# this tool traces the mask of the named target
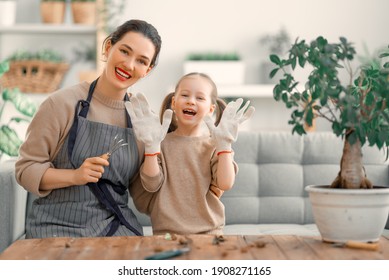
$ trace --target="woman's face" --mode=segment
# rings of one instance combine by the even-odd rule
[[[115,87],[122,89],[126,89],[137,82],[141,78],[145,77],[152,68],[150,64],[155,54],[155,47],[151,41],[140,33],[134,32],[128,32],[113,46],[109,41],[106,46],[107,63],[105,71],[108,79]]]
[[[204,117],[214,111],[215,107],[211,101],[211,95],[213,88],[207,79],[200,76],[189,76],[181,81],[172,100],[172,108],[176,115],[178,128],[185,126],[196,126],[200,125]]]

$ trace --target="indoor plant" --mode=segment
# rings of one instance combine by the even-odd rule
[[[320,36],[309,44],[304,40],[297,39],[288,52],[285,60],[276,54],[270,54],[270,59],[276,66],[270,73],[270,77],[274,77],[280,70],[284,75],[273,88],[274,100],[284,102],[287,108],[294,108],[289,122],[293,127],[292,132],[301,135],[306,133],[304,124],[312,125],[313,120],[317,117],[323,118],[332,123],[332,132],[344,140],[344,146],[338,175],[329,187],[307,186],[307,190],[311,199],[315,221],[324,240],[329,241],[346,241],[351,239],[363,241],[377,241],[385,225],[389,210],[389,189],[385,187],[373,187],[366,174],[362,159],[362,147],[366,144],[387,150],[389,139],[389,62],[384,62],[389,56],[389,48],[382,52],[379,56],[381,63],[364,64],[355,69],[352,65],[352,60],[356,54],[355,47],[342,36],[338,43],[330,43],[324,38]],[[311,69],[306,81],[300,86],[293,76],[298,68],[303,68],[308,65]],[[368,202],[361,203],[367,205],[369,209],[361,210],[360,206],[350,205],[355,200],[361,201],[361,196],[367,196]],[[323,215],[320,211],[330,204],[334,207]],[[337,197],[348,205],[342,206],[334,201]],[[347,73],[346,84],[342,80],[342,73]],[[357,216],[350,216],[351,210],[357,210]],[[350,227],[357,226],[358,220],[363,224],[356,229]],[[341,214],[340,221],[335,220],[337,214]],[[331,225],[339,226],[332,230]],[[376,208],[383,211],[376,213]],[[375,202],[379,202],[379,206],[375,206]],[[370,234],[369,229],[375,230]],[[373,220],[378,217],[382,220]]]
[[[71,0],[71,7],[73,18],[74,23],[79,24],[85,24],[94,25],[96,22],[96,0]]]
[[[43,23],[56,24],[61,24],[65,21],[64,20],[66,5],[66,0],[41,0],[40,7],[41,14],[42,20]]]
[[[281,27],[275,34],[270,33],[266,34],[260,37],[259,42],[263,49],[266,57],[271,54],[275,54],[280,56],[285,55],[292,43],[288,32],[285,27]],[[263,60],[260,66],[261,74],[260,79],[262,83],[271,83],[271,79],[269,77],[269,72],[273,66],[271,62],[266,59],[264,62]]]
[[[202,72],[209,75],[217,85],[238,85],[244,83],[245,66],[239,55],[235,52],[222,53],[218,52],[206,52],[202,53],[192,53],[188,55],[184,63],[184,74],[192,72]]]
[[[69,68],[69,64],[65,60],[61,54],[54,50],[50,49],[43,49],[37,52],[32,52],[24,50],[16,50],[8,59],[10,65],[9,70],[3,75],[2,82],[3,86],[9,88],[19,88],[22,92],[29,93],[50,93],[58,89],[65,75]]]
[[[21,93],[17,89],[3,88],[0,82],[0,92],[2,97],[0,105],[0,160],[3,154],[13,157],[18,156],[18,151],[22,141],[19,137],[17,131],[13,127],[14,123],[29,122],[31,117],[33,116],[36,110],[36,105],[29,99]],[[5,123],[4,119],[6,106],[12,105],[16,109],[19,114],[15,116],[9,117]],[[0,62],[0,79],[9,69],[9,65],[7,61]]]

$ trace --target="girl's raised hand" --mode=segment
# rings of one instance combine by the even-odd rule
[[[232,143],[236,141],[238,134],[238,129],[239,125],[250,118],[253,114],[255,110],[253,106],[249,107],[250,101],[247,101],[245,105],[240,109],[243,102],[243,98],[239,98],[235,101],[232,101],[228,103],[222,115],[222,117],[217,127],[214,125],[214,121],[210,115],[206,116],[204,120],[208,127],[210,131],[212,137],[216,143],[216,152],[225,151],[231,151]]]
[[[156,154],[160,152],[160,145],[162,141],[165,137],[172,119],[173,111],[168,109],[164,112],[162,125],[157,114],[154,113],[151,109],[146,98],[141,92],[137,94],[132,96],[129,102],[125,102],[126,108],[131,118],[132,123],[137,139],[145,144],[145,154]]]

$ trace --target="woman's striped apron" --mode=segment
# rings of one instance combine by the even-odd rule
[[[90,183],[86,185],[74,186],[53,190],[48,196],[36,199],[33,204],[26,226],[26,238],[40,238],[65,236],[70,237],[143,235],[142,227],[133,212],[128,206],[128,189],[130,180],[139,171],[139,154],[129,115],[127,114],[128,129],[87,120],[89,106],[97,80],[90,86],[87,100],[78,101],[73,125],[63,146],[53,162],[56,169],[74,169],[80,167],[86,158],[102,155],[107,152],[113,139],[117,134],[130,145],[122,147],[112,154],[109,160],[111,165],[104,168],[104,173],[98,183]],[[124,100],[128,100],[127,94]]]

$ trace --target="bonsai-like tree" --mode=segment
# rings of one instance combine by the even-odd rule
[[[274,87],[273,92],[275,101],[283,101],[287,108],[296,108],[292,111],[289,124],[293,126],[292,132],[301,135],[306,133],[305,125],[311,126],[314,118],[319,117],[324,118],[332,124],[332,132],[344,139],[344,145],[339,174],[330,186],[334,188],[372,188],[372,184],[367,178],[362,161],[362,146],[368,143],[371,146],[376,146],[380,149],[388,147],[389,141],[389,62],[385,62],[389,54],[389,49],[385,50],[376,58],[381,62],[361,65],[354,70],[351,62],[356,54],[355,48],[343,36],[338,43],[329,43],[324,37],[319,37],[309,44],[304,40],[296,39],[287,54],[287,58],[283,59],[275,54],[270,55],[270,61],[277,66],[269,73],[272,79],[278,71],[283,71],[283,76]],[[308,65],[310,69],[306,82],[301,86],[292,75],[299,67],[303,68]],[[346,85],[343,84],[340,77],[342,72],[348,73]],[[288,73],[285,66],[289,66],[291,73]]]

